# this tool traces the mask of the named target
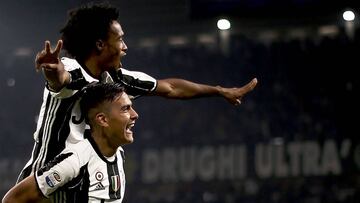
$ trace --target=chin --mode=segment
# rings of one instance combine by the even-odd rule
[[[126,144],[130,144],[133,143],[134,140],[132,136],[130,138],[129,136],[126,140]]]

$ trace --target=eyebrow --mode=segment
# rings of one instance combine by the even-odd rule
[[[133,105],[132,103],[128,103],[121,106],[122,107],[134,106]]]

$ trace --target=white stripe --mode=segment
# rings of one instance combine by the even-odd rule
[[[50,99],[49,106],[49,107],[48,111],[43,114],[47,114],[45,122],[43,128],[43,134],[41,135],[42,137],[42,141],[40,146],[41,146],[39,153],[35,162],[34,163],[33,167],[33,171],[37,171],[39,169],[39,165],[41,161],[38,160],[41,160],[44,152],[44,144],[43,144],[45,140],[44,141],[45,137],[44,138],[46,128],[49,118],[50,113],[47,113],[52,110],[51,106],[52,108],[53,99]]]
[[[48,153],[49,147],[48,149],[50,139],[52,135],[51,135],[53,124],[55,120],[56,116],[56,114],[61,103],[60,100],[52,98],[55,102],[55,108],[51,113],[51,117],[49,126],[47,126],[47,130],[44,135],[48,135],[46,137],[46,142],[44,146],[45,151],[44,155],[41,162],[41,166],[40,167],[44,165],[45,164],[45,160],[46,156]]]
[[[53,123],[53,121],[55,118],[56,113],[59,106],[60,102],[56,102],[57,100],[51,97],[50,99],[49,108],[47,112],[46,120],[44,125],[42,139],[41,148],[38,156],[33,166],[33,171],[37,171],[41,166],[43,166],[45,160],[44,158],[47,152],[47,147],[50,135],[49,134],[49,123]]]
[[[37,171],[41,166],[41,161],[43,158],[45,152],[44,151],[46,147],[45,146],[47,145],[43,144],[46,142],[47,131],[47,127],[49,122],[50,119],[51,121],[51,113],[53,109],[52,108],[54,101],[54,99],[52,98],[50,98],[49,107],[48,111],[46,113],[46,119],[43,128],[42,140],[41,145],[40,151],[36,161],[36,165],[35,166],[34,171]]]

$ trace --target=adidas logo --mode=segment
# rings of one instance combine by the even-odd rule
[[[94,191],[101,190],[105,190],[105,188],[102,184],[101,182],[100,182],[96,184]]]

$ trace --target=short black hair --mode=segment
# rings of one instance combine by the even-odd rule
[[[97,107],[103,103],[107,101],[107,102],[111,102],[113,101],[124,93],[124,87],[117,83],[105,83],[95,82],[97,83],[92,83],[88,85],[82,90],[82,94],[80,102],[80,106],[81,112],[84,116],[86,121],[89,125],[89,121],[88,114],[90,110]]]
[[[66,24],[60,31],[63,42],[63,47],[67,54],[79,60],[83,60],[88,57],[91,52],[96,46],[96,41],[100,39],[107,39],[110,26],[113,21],[119,19],[119,13],[118,9],[112,6],[106,2],[100,3],[89,3],[69,11],[69,18]]]

